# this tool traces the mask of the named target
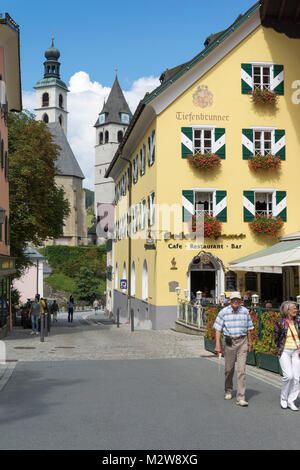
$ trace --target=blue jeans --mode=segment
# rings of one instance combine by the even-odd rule
[[[32,314],[31,317],[32,327],[32,331],[38,333],[39,325],[39,317],[35,315]]]

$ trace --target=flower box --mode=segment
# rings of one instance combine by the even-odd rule
[[[279,374],[281,373],[281,369],[278,357],[272,354],[258,352],[256,355],[257,366],[260,368]]]
[[[204,213],[204,238],[212,238],[216,239],[222,235],[222,226],[220,221],[215,217],[206,213]],[[196,226],[196,215],[193,215],[191,221],[192,231],[195,232],[197,227]]]
[[[221,158],[217,155],[209,153],[204,154],[198,153],[196,154],[189,154],[188,157],[188,161],[193,168],[196,168],[202,170],[211,170],[220,167],[221,163]]]
[[[211,340],[205,337],[204,338],[204,344],[205,350],[209,351],[210,352],[215,353],[216,340]]]
[[[256,356],[254,351],[251,351],[251,352],[247,354],[246,364],[249,365],[256,366]]]
[[[270,236],[277,236],[277,234],[283,226],[283,220],[279,217],[274,217],[262,214],[258,214],[249,224],[250,229],[253,233]]]
[[[250,93],[254,104],[267,104],[274,105],[277,103],[278,95],[277,93],[267,88],[260,89],[259,87],[255,87]]]
[[[272,170],[280,169],[281,165],[281,160],[279,157],[272,155],[254,155],[250,157],[248,161],[248,165],[250,169],[256,171],[254,172],[258,172],[271,169]]]

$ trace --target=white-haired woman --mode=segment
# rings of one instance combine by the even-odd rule
[[[300,342],[299,338],[300,326],[300,319],[297,315],[297,306],[295,302],[291,301],[284,301],[281,305],[280,310],[283,318],[278,319],[275,325],[275,341],[280,364],[283,374],[282,382],[281,399],[280,403],[282,408],[286,409],[288,407],[294,411],[299,411],[294,402],[298,398],[299,388],[300,366]]]

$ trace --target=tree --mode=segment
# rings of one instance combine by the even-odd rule
[[[89,267],[81,267],[78,274],[75,278],[76,288],[75,286],[74,296],[81,300],[88,300],[90,301],[97,297],[103,295],[103,293],[105,282],[100,280],[96,275],[94,270]]]
[[[58,238],[63,232],[63,224],[70,211],[69,204],[63,189],[58,187],[55,181],[56,163],[60,148],[53,143],[52,135],[44,122],[35,120],[34,115],[28,112],[17,113],[9,113],[8,124],[9,173],[10,189],[10,224],[11,228],[10,237],[11,255],[16,258],[16,267],[18,275],[30,263],[24,254],[24,250],[28,244],[39,245],[45,240]]]

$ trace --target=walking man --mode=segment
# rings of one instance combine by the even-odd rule
[[[36,296],[34,301],[30,308],[30,312],[29,312],[31,316],[32,330],[31,335],[37,335],[39,334],[38,329],[39,331],[39,319],[41,315],[41,305],[39,301],[39,297],[37,296]]]
[[[93,306],[94,308],[95,313],[96,315],[99,307],[99,303],[98,299],[95,299],[93,303]]]
[[[252,351],[251,331],[254,327],[248,310],[242,304],[241,294],[238,292],[232,292],[230,296],[230,305],[222,309],[218,315],[213,326],[216,331],[216,344],[215,351],[219,354],[222,352],[220,339],[222,330],[224,334],[223,346],[225,361],[225,399],[229,401],[232,397],[233,383],[233,378],[235,366],[235,361],[237,361],[237,399],[236,404],[242,406],[248,406],[248,402],[245,400],[246,382],[246,372],[245,374],[247,353]]]
[[[70,297],[70,299],[68,303],[68,322],[73,322],[73,316],[74,306],[74,302],[73,297]]]

